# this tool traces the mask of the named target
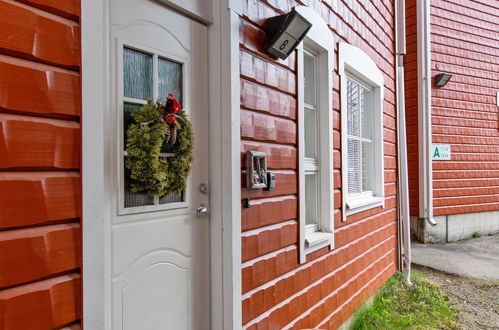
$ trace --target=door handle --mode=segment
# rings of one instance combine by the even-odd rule
[[[208,206],[206,204],[202,203],[197,209],[197,211],[196,209],[197,214],[208,214],[209,212]]]

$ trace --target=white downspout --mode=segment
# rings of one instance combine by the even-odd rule
[[[397,99],[398,139],[398,168],[399,190],[399,196],[398,200],[399,206],[399,217],[402,227],[402,241],[398,244],[403,244],[403,251],[404,261],[402,265],[405,272],[406,282],[410,285],[411,259],[410,215],[409,208],[408,166],[406,130],[405,100],[404,71],[404,56],[406,53],[405,8],[405,0],[397,0],[395,15],[396,17],[396,91]]]
[[[430,42],[430,0],[417,0],[417,37],[418,43],[417,47],[418,51],[418,109],[419,157],[419,217],[424,219],[433,227],[436,223],[433,218],[433,196],[432,173],[432,161],[430,155],[430,151],[432,143],[431,106],[431,65]]]

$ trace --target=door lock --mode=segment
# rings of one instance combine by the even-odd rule
[[[209,210],[206,204],[202,203],[197,209],[197,214],[208,214],[209,212]]]
[[[201,183],[199,187],[200,192],[203,193],[208,193],[209,189],[208,190],[208,185],[205,183]]]

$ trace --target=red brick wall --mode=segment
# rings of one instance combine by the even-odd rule
[[[410,212],[411,216],[419,216],[419,176],[418,132],[418,80],[417,71],[418,67],[417,58],[417,29],[416,6],[416,0],[406,0],[406,40],[407,54],[404,59],[405,83],[406,120],[407,130],[408,156],[409,189],[410,199]]]
[[[432,105],[433,143],[450,144],[452,149],[452,161],[433,161],[434,197],[434,214],[438,215],[499,210],[499,151],[498,108],[496,104],[496,94],[499,89],[499,0],[486,0],[473,2],[462,0],[433,0],[431,4],[431,44],[432,76],[442,72],[454,74],[451,80],[444,88],[432,88]]]
[[[80,35],[79,24],[80,0],[26,0],[22,1],[0,0],[0,329],[50,329],[70,325],[72,329],[78,328],[81,311],[80,273],[81,261],[81,233],[80,226],[81,204],[80,181]]]
[[[250,329],[312,328],[319,325],[323,328],[334,329],[349,317],[396,269],[396,133],[394,36],[393,1],[387,0],[367,1],[287,1],[243,0],[243,14],[240,19],[241,125],[242,198],[252,198],[251,208],[242,208],[242,244],[243,326]],[[304,4],[315,9],[329,25],[336,41],[346,41],[362,49],[372,57],[384,74],[385,80],[384,123],[385,155],[385,181],[386,207],[373,209],[350,216],[345,223],[341,222],[340,96],[337,56],[338,45],[334,45],[335,53],[335,70],[333,77],[334,161],[335,209],[334,214],[336,247],[331,252],[326,248],[309,255],[305,264],[298,264],[298,208],[297,145],[296,58],[293,54],[285,61],[276,61],[267,56],[263,49],[264,33],[263,24],[266,18],[290,11],[292,7]],[[268,152],[269,168],[277,173],[277,189],[273,191],[249,190],[245,188],[245,153],[248,149]]]

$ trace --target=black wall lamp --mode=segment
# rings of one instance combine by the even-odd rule
[[[436,87],[440,88],[445,86],[451,78],[452,76],[452,74],[446,73],[439,73],[435,78],[435,87]]]
[[[276,57],[282,59],[286,59],[304,38],[312,26],[313,25],[295,10],[290,12],[290,13],[269,18],[266,23],[267,29],[267,36],[265,46],[266,51]]]

